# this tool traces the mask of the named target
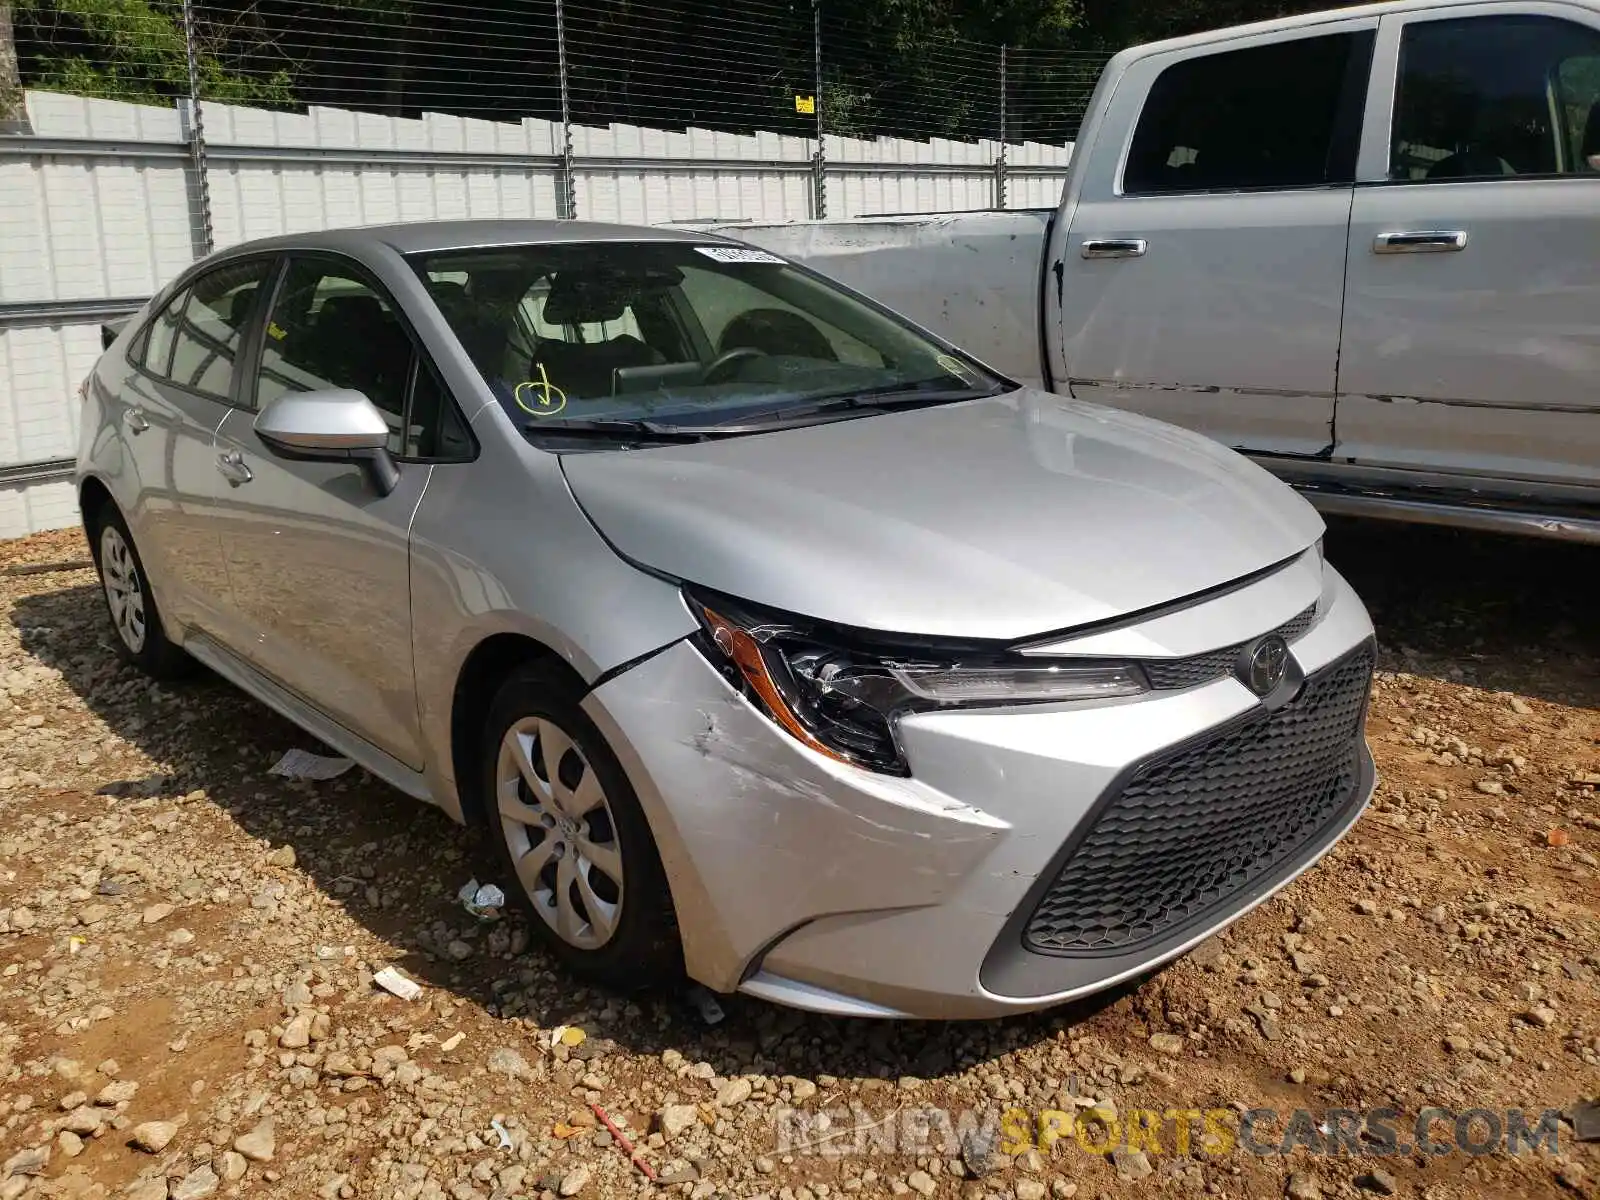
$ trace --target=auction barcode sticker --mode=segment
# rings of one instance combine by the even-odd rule
[[[785,260],[778,256],[763,250],[748,248],[716,246],[696,246],[696,250],[707,257],[719,262],[734,263],[783,264]]]

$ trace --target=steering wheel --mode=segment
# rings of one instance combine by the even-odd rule
[[[765,351],[752,347],[733,347],[721,353],[704,368],[702,375],[702,382],[707,384],[726,381],[718,376],[727,372],[729,368],[748,360],[768,356]]]

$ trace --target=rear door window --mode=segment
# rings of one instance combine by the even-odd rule
[[[1600,170],[1600,32],[1559,18],[1512,14],[1410,23],[1403,30],[1391,143],[1390,179],[1410,182],[1532,175],[1587,174]]]
[[[1124,195],[1184,192],[1295,188],[1353,182],[1361,116],[1375,32],[1364,30],[1290,40],[1187,59],[1164,69],[1153,84],[1135,130],[1123,179]]]
[[[173,346],[189,293],[185,290],[179,293],[165,306],[147,329],[143,356],[140,361],[145,370],[158,377],[166,378],[170,370]]]
[[[173,306],[156,322],[146,365],[178,386],[225,401],[231,395],[234,364],[262,283],[266,280],[271,264],[269,259],[229,264],[200,276],[188,291],[181,311]],[[169,326],[171,330],[170,358],[165,371],[152,366],[160,339]]]

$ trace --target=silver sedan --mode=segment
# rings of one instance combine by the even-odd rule
[[[841,1015],[976,1017],[1046,1007],[1147,972],[1237,918],[1309,866],[1356,820],[1374,785],[1362,727],[1373,662],[1372,627],[1360,600],[1321,557],[1319,517],[1286,487],[1233,452],[1177,428],[1022,388],[873,303],[779,257],[700,233],[569,223],[421,223],[280,238],[237,246],[194,265],[119,333],[85,384],[77,483],[120,651],[158,677],[200,661],[400,790],[489,831],[545,945],[576,974],[623,989],[689,976],[712,988]]]

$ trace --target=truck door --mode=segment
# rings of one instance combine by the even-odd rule
[[[1331,449],[1347,233],[1364,101],[1378,19],[1366,17],[1241,38],[1237,36],[1131,59],[1081,153],[1089,156],[1064,202],[1049,288],[1058,289],[1060,358],[1072,394],[1193,428],[1235,448],[1269,454],[1318,455]]]
[[[1352,219],[1335,457],[1377,467],[1494,478],[1594,485],[1600,473],[1600,159],[1600,14],[1562,4],[1522,3],[1434,9],[1384,16],[1380,29],[1367,134],[1363,141]]]

